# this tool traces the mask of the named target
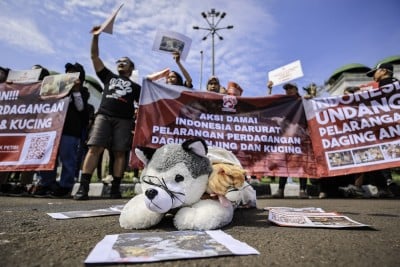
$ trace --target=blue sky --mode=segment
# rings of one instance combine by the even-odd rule
[[[169,30],[181,33],[192,39],[192,45],[187,58],[183,63],[192,76],[194,86],[198,89],[200,85],[201,61],[200,51],[204,51],[202,87],[211,74],[211,38],[201,41],[206,32],[193,30],[192,26],[208,27],[201,14],[214,8],[218,11],[228,13],[219,26],[233,25],[234,29],[218,31],[225,40],[215,40],[215,71],[224,86],[230,81],[238,82],[244,90],[244,96],[262,96],[266,95],[267,72],[297,60],[301,60],[304,76],[294,81],[300,86],[305,86],[312,82],[322,85],[337,68],[350,63],[358,63],[372,67],[379,61],[389,56],[400,55],[400,2],[396,0],[367,1],[363,0],[191,0],[122,0],[118,1],[112,0],[14,0],[12,1],[0,1],[0,49],[1,53],[0,66],[18,70],[28,69],[35,64],[41,64],[51,70],[63,72],[66,62],[78,62],[83,64],[88,74],[95,76],[90,59],[90,44],[91,36],[89,32],[94,25],[100,25],[120,4],[125,3],[115,22],[113,35],[103,33],[100,37],[100,56],[111,70],[115,70],[115,60],[122,56],[128,56],[135,61],[141,82],[142,77],[168,67],[177,71],[177,67],[171,56],[151,51],[157,30]],[[275,86],[272,93],[284,93],[280,86]]]

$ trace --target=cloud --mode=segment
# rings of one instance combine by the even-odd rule
[[[0,40],[7,43],[11,46],[17,46],[24,49],[45,54],[50,54],[54,53],[54,49],[49,39],[44,35],[40,32],[36,26],[35,21],[23,18],[17,19],[5,16],[1,16],[0,19]]]
[[[90,61],[87,50],[90,43],[90,37],[89,30],[92,26],[101,24],[121,3],[125,3],[115,21],[113,36],[102,35],[100,45],[102,60],[113,67],[115,58],[124,55],[130,56],[135,62],[141,76],[146,75],[167,67],[177,71],[178,67],[170,56],[152,51],[152,47],[157,30],[169,30],[181,33],[192,39],[191,49],[184,65],[191,74],[195,84],[199,84],[201,74],[204,82],[212,74],[212,56],[211,35],[203,42],[202,37],[207,35],[207,31],[196,31],[191,28],[195,25],[202,27],[209,26],[200,13],[209,11],[213,8],[220,12],[226,12],[226,17],[220,22],[219,27],[234,25],[232,30],[221,30],[217,32],[225,39],[221,41],[215,35],[215,67],[216,73],[224,84],[230,79],[241,84],[252,84],[264,87],[266,71],[266,62],[271,62],[274,54],[269,36],[274,32],[276,27],[274,20],[265,4],[254,0],[249,0],[242,4],[232,1],[213,0],[193,1],[180,1],[136,0],[117,1],[113,0],[69,0],[63,1],[43,0],[40,6],[34,2],[25,3],[21,0],[14,0],[19,2],[18,8],[23,7],[25,21],[19,21],[7,26],[7,21],[11,24],[10,18],[2,18],[0,38],[10,44],[17,45],[25,50],[29,49],[41,53],[47,52],[62,51],[61,55],[57,53],[58,60],[74,57],[83,62]],[[201,64],[200,51],[204,52],[202,71]],[[255,84],[259,76],[263,78],[259,85]],[[48,40],[38,29],[50,36]],[[39,16],[45,19],[40,21]],[[267,48],[269,53],[264,53]]]

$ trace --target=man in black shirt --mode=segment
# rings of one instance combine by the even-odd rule
[[[389,187],[393,182],[391,171],[390,169],[383,169],[381,170],[366,172],[365,176],[375,180],[376,185],[379,189],[378,194],[379,197],[394,197],[393,193],[389,189]],[[389,63],[382,63],[377,65],[374,69],[370,70],[366,75],[369,77],[373,77],[374,81],[378,83],[380,88],[385,85],[393,83],[398,81],[393,75],[393,65]]]
[[[88,200],[89,185],[93,171],[97,166],[98,161],[101,154],[106,147],[112,152],[115,158],[113,169],[113,179],[110,194],[110,198],[121,198],[120,185],[125,169],[126,163],[126,151],[131,150],[132,135],[132,131],[134,123],[134,101],[139,101],[141,86],[130,80],[130,77],[135,67],[133,62],[127,57],[123,57],[116,61],[118,74],[115,74],[106,68],[99,56],[98,38],[101,33],[97,30],[101,27],[97,26],[92,29],[91,57],[93,65],[97,75],[104,84],[104,88],[101,101],[88,142],[89,150],[85,158],[82,170],[81,182],[78,191],[74,197],[77,200]]]

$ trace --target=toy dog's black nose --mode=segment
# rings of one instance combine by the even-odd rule
[[[158,192],[157,190],[153,189],[149,189],[145,191],[146,198],[147,196],[149,199],[153,199],[157,196]]]

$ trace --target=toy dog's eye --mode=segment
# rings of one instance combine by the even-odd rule
[[[184,177],[183,176],[178,174],[178,175],[175,176],[175,181],[178,182],[178,183],[183,181],[184,179]]]

